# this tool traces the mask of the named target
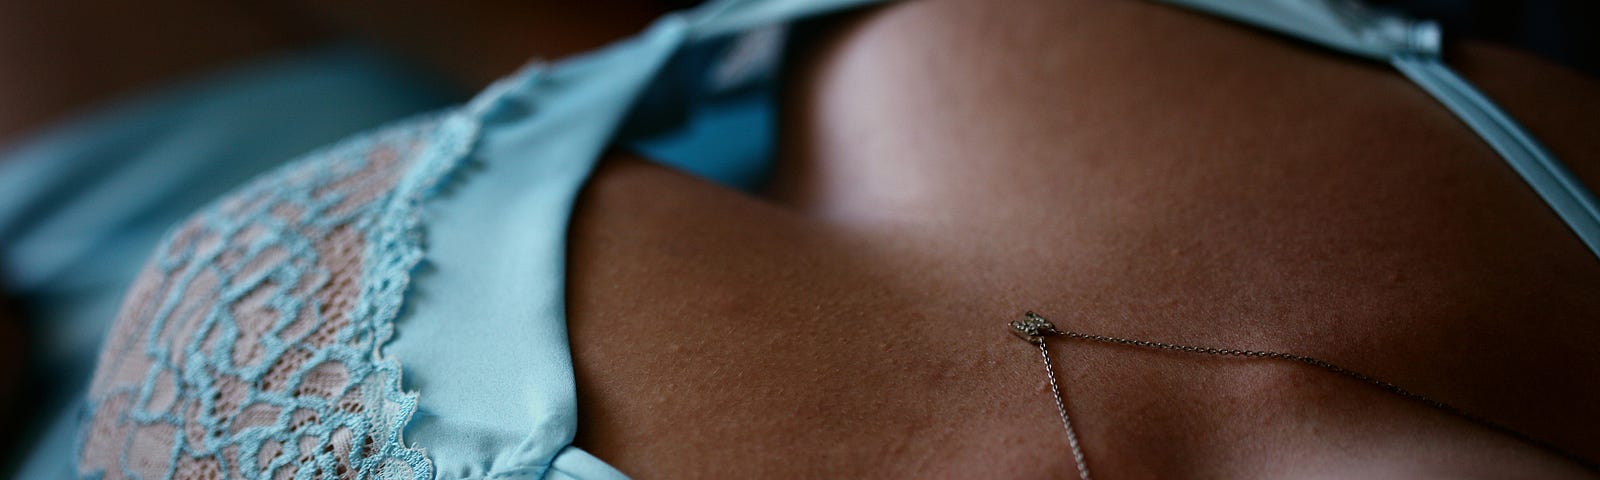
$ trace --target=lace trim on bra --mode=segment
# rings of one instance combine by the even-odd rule
[[[400,363],[383,355],[413,270],[422,257],[420,206],[469,151],[479,134],[476,117],[466,110],[407,122],[316,153],[252,184],[196,215],[169,235],[131,291],[105,347],[89,393],[78,456],[78,475],[113,478],[370,478],[425,479],[433,477],[433,465],[421,449],[404,445],[401,433],[416,408],[417,394],[402,391]]]

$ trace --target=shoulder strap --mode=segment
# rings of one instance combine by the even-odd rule
[[[1473,86],[1443,63],[1439,54],[1440,34],[1437,25],[1430,22],[1417,21],[1367,8],[1353,0],[1160,0],[1166,3],[1199,10],[1290,36],[1349,54],[1389,63],[1443,104],[1494,148],[1580,238],[1593,253],[1600,257],[1600,202],[1563,164],[1508,115]]]
[[[1399,55],[1389,60],[1396,68],[1446,106],[1490,144],[1505,160],[1550,206],[1595,254],[1600,256],[1600,205],[1593,194],[1556,158],[1518,124],[1485,96],[1440,61],[1439,57],[1430,55]]]

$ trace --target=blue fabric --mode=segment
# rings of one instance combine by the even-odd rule
[[[354,370],[379,372],[383,380],[367,403],[398,406],[366,420],[387,434],[403,424],[405,446],[390,434],[381,453],[409,463],[404,473],[358,466],[383,478],[500,479],[537,478],[624,478],[622,473],[572,445],[578,415],[565,315],[566,230],[576,196],[602,154],[611,147],[632,148],[664,159],[666,163],[736,187],[753,188],[764,174],[773,143],[770,90],[775,59],[758,53],[782,47],[771,26],[806,15],[866,4],[872,0],[725,0],[661,19],[643,34],[590,54],[554,64],[534,64],[490,87],[464,106],[392,130],[431,146],[401,163],[400,181],[351,218],[312,213],[303,222],[357,226],[370,244],[363,257],[362,296],[355,319],[367,328],[348,334],[356,349],[370,349],[370,355],[338,356]],[[1323,2],[1201,2],[1184,2],[1375,59],[1434,47],[1427,38],[1383,15],[1352,16]],[[300,163],[319,183],[347,165],[362,165],[355,154],[322,153]],[[240,194],[297,199],[296,175],[281,173]],[[190,374],[203,397],[209,372],[230,370],[228,362],[195,349],[193,362],[213,365]],[[333,422],[353,427],[369,424],[331,413]],[[391,384],[395,365],[403,366],[403,390]],[[359,138],[331,152],[368,148]],[[428,457],[412,463],[418,450]]]
[[[685,15],[665,18],[643,36],[568,64],[531,68],[491,92],[498,114],[487,116],[482,144],[455,187],[429,206],[430,268],[418,274],[409,314],[399,320],[400,335],[387,350],[405,362],[408,385],[424,393],[407,437],[428,447],[441,478],[538,478],[565,461],[595,466],[591,478],[614,478],[616,473],[570,445],[577,417],[563,310],[566,226],[574,199],[593,164],[609,144],[627,145],[687,171],[745,189],[762,176],[772,148],[770,101],[754,94],[720,105],[694,86],[723,63],[705,60],[697,50],[729,35],[806,14],[869,2],[720,1]],[[1407,21],[1336,2],[1179,2],[1183,5],[1223,13],[1349,53],[1376,59],[1437,50],[1437,32],[1428,24]],[[746,145],[729,139],[752,139]]]
[[[1387,61],[1396,55],[1437,54],[1440,48],[1441,34],[1436,24],[1426,21],[1417,21],[1366,6],[1354,0],[1158,0],[1166,3],[1232,19],[1254,27],[1269,30],[1344,53],[1377,61]]]
[[[273,478],[280,469],[299,478],[322,477],[343,470],[359,478],[432,479],[433,471],[422,450],[403,444],[400,434],[415,409],[415,394],[401,391],[399,363],[375,354],[390,338],[410,273],[421,257],[418,207],[471,146],[478,124],[455,113],[421,118],[348,140],[261,177],[190,218],[157,252],[139,287],[158,279],[159,290],[146,291],[144,307],[127,310],[119,321],[142,328],[109,341],[85,408],[89,424],[76,451],[95,450],[81,461],[78,473],[90,477],[114,472],[121,478],[194,478],[207,469],[235,476]],[[107,372],[125,372],[143,381],[105,380]],[[202,461],[160,463],[159,458],[197,459]]]
[[[424,393],[406,438],[426,446],[440,478],[542,478],[575,434],[577,416],[574,381],[566,339],[564,304],[565,228],[574,197],[634,97],[683,39],[683,21],[670,16],[645,36],[582,59],[551,68],[537,64],[491,89],[470,108],[483,110],[482,135],[470,161],[427,207],[428,268],[416,275],[407,315],[397,321],[400,333],[385,351],[404,362],[406,386]]]
[[[123,101],[46,130],[0,154],[0,242],[0,272],[8,289],[28,304],[32,377],[51,381],[43,401],[57,408],[49,411],[24,463],[15,472],[18,478],[58,478],[68,476],[77,403],[66,399],[80,397],[103,337],[129,284],[165,230],[196,208],[268,168],[321,145],[390,120],[448,103],[457,94],[419,71],[374,52],[354,47],[335,47],[307,53],[270,58],[223,70]]]
[[[1600,202],[1567,167],[1489,99],[1446,66],[1437,55],[1397,55],[1391,61],[1394,66],[1447,107],[1495,149],[1502,157],[1552,209],[1596,256],[1600,256]]]
[[[705,10],[665,17],[641,37],[556,65],[534,65],[494,85],[464,106],[392,126],[313,153],[251,183],[193,216],[160,247],[136,294],[140,301],[119,319],[130,333],[110,340],[86,402],[86,426],[79,441],[81,475],[185,476],[207,471],[250,477],[289,473],[301,478],[342,471],[368,478],[540,478],[548,475],[620,477],[620,473],[570,445],[576,424],[576,403],[563,312],[565,227],[575,197],[604,148],[637,136],[641,148],[689,155],[713,143],[696,136],[654,135],[662,124],[730,125],[726,122],[689,120],[697,109],[675,100],[704,81],[693,67],[667,68],[718,37],[694,34],[701,29],[725,27],[719,15],[749,13],[737,6],[762,2],[728,1]],[[738,106],[739,78],[760,78],[735,72],[715,76],[720,87],[703,90]],[[665,86],[672,71],[686,72],[683,85],[659,94],[660,108],[636,109],[651,85]],[[826,6],[826,2],[794,2],[775,21]],[[410,365],[402,390],[399,359]],[[712,177],[728,170],[699,164]],[[745,14],[742,25],[760,26]]]
[[[751,192],[763,185],[770,174],[776,122],[776,80],[786,27],[769,25],[734,37],[687,45],[677,53],[636,102],[628,121],[616,134],[626,147],[656,162],[728,187]]]
[[[427,208],[428,267],[416,273],[406,315],[397,320],[398,335],[384,351],[404,362],[407,386],[423,393],[406,438],[427,448],[440,479],[546,477],[621,478],[618,472],[571,445],[578,416],[564,312],[566,229],[574,199],[600,156],[613,143],[664,157],[666,163],[737,188],[755,188],[771,159],[771,88],[750,86],[771,78],[781,44],[771,31],[757,28],[854,2],[768,2],[739,0],[710,4],[696,11],[664,17],[643,35],[593,54],[556,65],[534,65],[490,88],[468,108],[484,111],[481,139],[471,158]],[[702,29],[732,34],[728,20],[753,30],[742,40],[701,34]],[[708,74],[743,61],[747,73]],[[753,139],[750,143],[727,142],[734,137]],[[770,57],[750,52],[768,48]]]
[[[1493,102],[1444,64],[1440,56],[1441,34],[1436,24],[1426,21],[1417,21],[1370,8],[1352,0],[1161,0],[1167,3],[1203,11],[1270,30],[1352,55],[1390,64],[1440,102],[1490,145],[1507,163],[1552,209],[1596,256],[1600,258],[1600,201],[1569,169]]]

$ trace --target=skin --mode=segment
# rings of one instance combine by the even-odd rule
[[[1593,461],[1600,449],[1588,426],[1600,424],[1596,379],[1600,273],[1594,257],[1492,150],[1432,99],[1392,71],[1196,14],[1136,2],[927,0],[834,20],[803,43],[787,82],[780,168],[769,192],[746,196],[617,153],[608,158],[582,195],[571,234],[568,307],[581,404],[579,446],[639,477],[939,477],[1060,478],[1075,476],[1035,350],[1006,333],[1004,324],[1029,308],[1080,331],[1196,344],[1285,351],[1321,357],[1477,413]],[[1468,477],[1588,478],[1589,472],[1540,448],[1326,372],[1276,362],[1230,360],[1075,343],[1052,348],[1091,468],[1099,478]],[[1591,185],[1600,184],[1600,148],[1586,137],[1600,122],[1600,88],[1591,80],[1519,54],[1470,43],[1449,53],[1450,61],[1519,119]]]
[[[780,167],[769,192],[743,195],[621,154],[610,154],[583,193],[572,226],[568,310],[581,405],[578,445],[638,477],[942,477],[1065,478],[1074,474],[1035,351],[1005,332],[1003,323],[1032,308],[1069,329],[1158,340],[1293,352],[1326,358],[1475,412],[1589,459],[1600,459],[1600,446],[1585,428],[1598,423],[1596,378],[1600,273],[1594,258],[1482,141],[1407,81],[1390,71],[1199,15],[1142,3],[1080,0],[922,0],[834,19],[800,41],[786,85]],[[1580,469],[1540,449],[1332,375],[1291,365],[1059,343],[1052,349],[1092,468],[1098,478],[1335,477],[1584,477]],[[424,2],[376,10],[319,2],[293,4],[265,41],[68,95],[50,107],[17,108],[5,125],[35,125],[59,111],[182,72],[295,44],[298,30],[359,32],[480,85],[534,56],[557,57],[633,32],[663,7],[622,0],[613,16],[567,11],[595,28],[563,29],[559,6],[542,2],[483,2],[470,10]],[[1600,185],[1600,145],[1586,138],[1600,122],[1600,88],[1592,80],[1515,53],[1469,43],[1449,58],[1592,185]],[[9,100],[58,78],[90,77],[69,71],[0,87]]]
[[[353,38],[385,48],[436,69],[468,89],[480,88],[534,57],[557,58],[595,48],[635,32],[676,4],[651,0],[606,0],[595,2],[484,0],[472,2],[401,1],[378,4],[355,1],[295,1],[283,2],[188,0],[47,0],[39,1],[0,1],[0,106],[0,150],[40,130],[107,104],[234,65],[326,44],[333,39]],[[0,447],[28,440],[34,388],[28,384],[25,349],[27,336],[23,310],[0,284],[0,412]]]
[[[470,2],[403,1],[381,3],[349,1],[76,0],[0,1],[0,106],[0,150],[56,123],[113,102],[234,65],[328,43],[330,39],[356,37],[434,67],[469,89],[483,86],[534,57],[556,58],[591,49],[634,32],[675,5],[651,0],[607,0],[592,2],[485,0]],[[36,379],[28,376],[24,298],[15,298],[0,284],[0,453],[0,469],[12,466],[27,450],[14,447],[32,440],[38,429]]]

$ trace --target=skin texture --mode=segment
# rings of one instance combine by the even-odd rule
[[[569,320],[581,395],[579,446],[639,477],[931,477],[1062,478],[1074,475],[1036,351],[1007,333],[1003,324],[1032,308],[1067,329],[1221,347],[1281,350],[1325,358],[1485,416],[1593,461],[1600,451],[1587,426],[1600,424],[1596,379],[1600,264],[1486,144],[1433,100],[1392,71],[1196,14],[1132,1],[926,0],[834,20],[802,44],[787,85],[780,171],[761,198],[739,194],[619,154],[607,159],[582,196],[570,237]],[[1091,467],[1098,478],[1477,477],[1586,478],[1583,470],[1538,448],[1326,372],[1274,362],[1233,360],[1059,342],[1052,348]],[[1515,53],[1470,44],[1450,53],[1450,61],[1501,103],[1591,185],[1600,184],[1600,149],[1587,136],[1600,122],[1600,89],[1593,81]]]
[[[638,31],[652,19],[682,3],[651,0],[609,0],[590,2],[495,0],[456,2],[422,0],[375,3],[358,1],[301,1],[281,2],[190,0],[0,0],[0,107],[0,150],[55,122],[71,120],[74,114],[233,64],[325,44],[335,38],[367,41],[436,69],[467,88],[482,87],[533,58],[556,58],[595,48]],[[23,453],[7,446],[28,439],[37,389],[27,379],[24,311],[0,284],[0,453],[0,467]]]
[[[1593,349],[1600,270],[1589,253],[1491,151],[1444,110],[1395,73],[1208,18],[1146,3],[1054,0],[922,0],[836,20],[802,43],[788,85],[781,170],[765,196],[745,196],[619,154],[607,159],[580,201],[571,240],[569,311],[582,406],[579,445],[638,477],[1071,477],[1072,469],[1035,352],[1005,332],[1003,323],[1032,308],[1070,329],[1188,343],[1281,350],[1323,357],[1482,414],[1593,460],[1600,449],[1584,427],[1600,423],[1592,381],[1600,371]],[[1572,466],[1527,445],[1319,371],[1292,366],[1063,343],[1053,350],[1097,478],[1578,477]],[[620,0],[612,14],[590,17],[543,2],[481,2],[470,8],[422,2],[375,10],[353,4],[303,2],[266,16],[240,12],[270,7],[173,4],[161,26],[132,17],[166,8],[147,3],[86,6],[107,24],[53,32],[33,4],[5,3],[0,35],[35,36],[4,53],[6,102],[0,137],[69,109],[195,69],[284,47],[326,31],[360,32],[479,85],[534,56],[558,57],[633,31],[662,7]],[[1593,81],[1507,51],[1468,45],[1450,59],[1593,185],[1600,185],[1600,145],[1586,138],[1599,125],[1600,89]],[[51,50],[49,39],[85,47]],[[198,42],[188,28],[218,35]],[[99,41],[67,40],[86,31]]]

